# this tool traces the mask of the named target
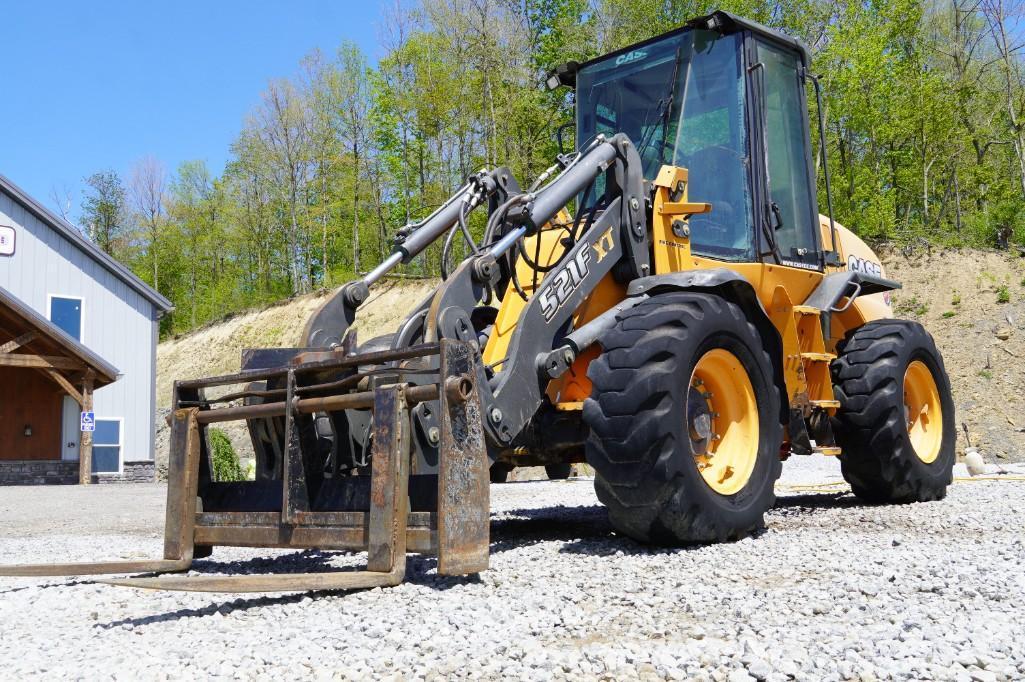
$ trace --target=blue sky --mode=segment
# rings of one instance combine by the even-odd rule
[[[330,53],[345,39],[355,41],[376,62],[385,3],[375,0],[299,0],[272,2],[268,0],[182,0],[155,2],[9,0],[0,12],[0,172],[49,207],[56,208],[51,189],[71,191],[71,216],[78,217],[84,176],[111,167],[126,180],[133,162],[149,154],[163,161],[171,171],[184,160],[205,159],[214,173],[222,171],[230,145],[269,79],[294,75],[302,57],[317,48]]]

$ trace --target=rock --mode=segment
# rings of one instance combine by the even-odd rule
[[[997,682],[997,677],[995,673],[973,666],[968,671],[973,682]]]
[[[760,658],[754,658],[748,665],[747,670],[749,674],[758,680],[765,680],[772,674],[773,670],[771,666],[764,660]]]
[[[1002,340],[1008,340],[1012,333],[1011,327],[1001,327],[996,330],[995,335],[997,339]]]
[[[965,452],[964,462],[968,471],[971,476],[976,476],[986,473],[986,468],[985,461],[977,449],[973,447],[968,447]]]

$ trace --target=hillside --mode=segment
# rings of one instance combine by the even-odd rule
[[[326,291],[290,299],[264,309],[240,313],[187,334],[160,343],[157,350],[156,415],[156,458],[161,475],[165,468],[168,454],[169,432],[165,419],[169,410],[173,381],[239,372],[242,351],[247,348],[292,347],[297,345],[307,319],[327,298]],[[434,280],[387,280],[377,285],[355,324],[360,339],[366,340],[383,333],[394,331],[408,311],[427,296],[435,285]],[[218,425],[228,436],[242,459],[252,458],[252,449],[243,421]]]
[[[910,255],[891,254],[883,259],[889,276],[903,283],[905,288],[894,297],[896,316],[919,320],[932,332],[943,355],[954,393],[958,423],[968,425],[971,441],[991,461],[1025,461],[1025,260],[994,251],[972,250],[935,250]],[[965,446],[963,431],[959,431],[959,453]]]
[[[894,297],[897,316],[921,320],[933,334],[944,356],[953,387],[959,424],[967,424],[972,444],[978,446],[989,461],[1025,461],[1025,261],[998,252],[975,250],[935,250],[910,253],[888,252],[883,259],[889,276],[903,282],[905,288]],[[266,309],[240,314],[159,345],[157,390],[158,422],[161,426],[169,404],[172,380],[237,372],[242,349],[254,347],[286,347],[296,344],[306,319],[325,298],[324,293],[300,297]],[[378,286],[368,304],[361,311],[357,327],[361,340],[394,330],[405,313],[430,292],[433,281],[387,281]],[[249,450],[244,429],[240,423],[226,429],[239,451]],[[166,461],[166,429],[160,428],[157,461]],[[964,434],[959,428],[959,452],[965,447]]]
[[[297,345],[307,319],[327,298],[325,291],[284,301],[268,308],[238,314],[185,335],[158,344],[157,407],[169,408],[173,381],[238,372],[242,351],[247,348],[290,347]],[[429,294],[435,284],[434,280],[386,280],[375,288],[369,300],[361,310],[356,325],[359,338],[365,341],[379,334],[393,331],[407,312]]]

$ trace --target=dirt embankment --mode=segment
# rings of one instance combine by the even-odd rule
[[[320,292],[291,299],[264,309],[239,313],[221,321],[209,324],[191,333],[159,343],[157,354],[157,412],[156,459],[160,470],[167,464],[169,434],[165,420],[169,409],[174,381],[239,372],[242,351],[250,348],[297,347],[307,319],[327,300],[327,293]],[[375,287],[371,297],[361,310],[356,325],[358,337],[364,341],[380,334],[394,331],[409,311],[429,294],[436,284],[434,280],[387,280]],[[219,425],[228,435],[243,460],[252,453],[244,422],[231,422]]]
[[[905,288],[894,297],[896,316],[920,320],[932,332],[944,356],[956,403],[960,453],[966,444],[960,424],[967,424],[972,444],[978,446],[989,461],[1025,461],[1025,260],[1000,253],[973,249],[907,253],[889,252],[883,258],[889,276],[903,282]],[[326,298],[323,293],[296,298],[262,310],[243,313],[159,345],[157,389],[158,422],[161,426],[170,400],[173,380],[237,372],[243,348],[287,347],[296,345],[306,320]],[[361,340],[395,330],[408,311],[430,293],[434,281],[387,281],[376,287],[370,301],[361,309],[357,327]],[[249,447],[243,424],[222,425],[243,457]],[[167,430],[161,427],[158,431],[157,462],[167,461]]]
[[[967,425],[972,445],[979,447],[988,461],[1025,461],[1025,259],[999,252],[975,250],[931,250],[908,255],[896,253],[883,257],[888,276],[903,283],[904,289],[895,296],[895,316],[920,320],[932,333],[943,355],[953,389],[959,430],[959,453],[966,445],[961,424]]]
[[[297,345],[307,320],[327,298],[327,294],[321,292],[294,298],[261,310],[240,313],[218,322],[209,324],[191,333],[162,342],[157,347],[157,407],[167,409],[170,404],[173,381],[225,374],[239,371],[242,351],[251,348],[293,347]],[[394,330],[410,309],[426,297],[435,285],[433,280],[396,281],[387,280],[376,287],[370,299],[361,310],[355,326],[362,340]]]

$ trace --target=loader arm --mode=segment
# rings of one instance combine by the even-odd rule
[[[355,319],[357,309],[367,300],[372,286],[400,264],[407,264],[460,222],[460,212],[468,213],[488,199],[493,204],[503,201],[511,194],[519,191],[519,187],[508,168],[501,167],[489,172],[481,171],[472,176],[467,182],[429,216],[418,222],[404,226],[395,234],[393,251],[384,261],[361,278],[343,285],[306,322],[300,344],[305,347],[333,348],[341,345],[343,338]]]
[[[582,302],[593,293],[599,282],[612,272],[627,281],[650,273],[650,255],[642,163],[634,146],[627,136],[620,134],[608,139],[601,137],[537,196],[528,196],[519,210],[506,216],[505,236],[486,254],[463,263],[435,294],[428,313],[425,340],[430,342],[443,338],[470,342],[474,330],[469,315],[483,297],[488,274],[496,272],[492,264],[514,246],[517,240],[536,233],[573,199],[582,195],[601,173],[607,173],[606,206],[593,222],[589,223],[553,269],[545,274],[544,283],[522,309],[501,370],[488,380],[483,373],[478,377],[487,434],[495,450],[509,446],[539,409],[548,382],[570,367],[576,357],[563,351],[553,354],[563,336],[570,332],[570,321]]]

